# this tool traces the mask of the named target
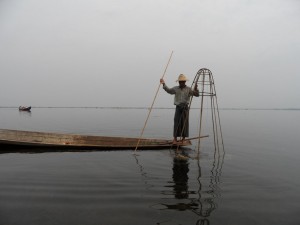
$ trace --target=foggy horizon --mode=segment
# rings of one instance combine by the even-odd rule
[[[169,87],[175,86],[178,75],[182,73],[189,77],[188,87],[200,68],[208,68],[214,76],[218,100],[219,108],[300,108],[300,92],[299,88],[300,76],[299,58],[300,54],[300,2],[296,0],[232,0],[224,2],[220,0],[212,1],[205,0],[175,1],[102,0],[72,1],[2,0],[0,4],[0,39],[1,43],[0,60],[0,106],[14,106],[93,107],[97,106],[112,107],[150,107],[171,52],[174,53],[164,78]],[[161,86],[154,107],[173,107],[173,96],[166,94]]]

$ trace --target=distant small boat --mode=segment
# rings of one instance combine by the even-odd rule
[[[194,138],[187,139],[185,142],[173,145],[172,140],[160,139],[135,138],[127,137],[112,137],[102,136],[82,135],[68,134],[52,133],[42,132],[22,131],[16,130],[0,129],[0,144],[1,148],[0,153],[6,149],[47,149],[52,151],[64,149],[74,149],[93,150],[100,149],[104,150],[119,149],[135,149],[139,141],[138,150],[147,149],[166,149],[175,148],[183,146],[187,146],[191,145],[190,140],[205,137],[205,136]]]
[[[31,111],[31,106],[27,107],[23,106],[20,106],[19,109],[19,111]]]

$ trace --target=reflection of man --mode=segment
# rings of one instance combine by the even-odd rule
[[[172,176],[174,183],[174,194],[175,198],[180,199],[186,199],[189,197],[188,192],[188,175],[189,169],[188,164],[186,160],[179,159],[175,157],[173,161],[173,176]]]
[[[174,144],[177,144],[177,137],[182,137],[182,141],[184,141],[187,136],[188,138],[189,134],[189,108],[188,106],[190,99],[191,96],[199,96],[199,92],[197,88],[197,84],[196,84],[194,89],[193,89],[189,87],[185,84],[188,79],[182,74],[180,74],[177,81],[179,82],[179,86],[177,86],[170,88],[166,85],[164,80],[160,78],[160,83],[163,84],[163,89],[168,93],[172,95],[175,95],[174,100],[174,105],[176,105],[176,109],[174,118],[173,141]]]
[[[174,185],[170,186],[166,186],[168,187],[172,187],[173,188],[172,195],[174,195],[175,199],[189,199],[189,195],[190,191],[188,189],[188,182],[189,176],[188,178],[189,167],[188,160],[176,157],[173,160],[173,174],[172,176]],[[185,201],[183,202],[179,202],[175,204],[166,204],[162,203],[162,205],[166,207],[166,209],[173,210],[185,211],[186,210],[191,210],[193,211],[198,209],[198,204],[193,202],[189,203],[185,203]],[[194,191],[193,194],[195,194]]]

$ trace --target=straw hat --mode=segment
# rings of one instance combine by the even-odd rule
[[[177,82],[182,81],[188,81],[188,80],[184,74],[180,74],[178,78],[179,79],[175,81]]]

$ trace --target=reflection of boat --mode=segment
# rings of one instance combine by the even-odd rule
[[[19,106],[19,111],[30,111],[31,110],[31,106],[27,107],[23,106]]]
[[[17,148],[15,147],[27,148],[60,149],[101,149],[105,150],[114,149],[134,149],[139,141],[139,138],[113,137],[80,135],[38,132],[0,129],[0,146],[3,145],[3,146]],[[171,140],[161,139],[148,139],[144,138],[140,140],[138,149],[169,149],[173,147],[177,149],[177,145],[173,145]],[[191,141],[186,142],[179,145],[181,146],[186,146],[191,145]]]

